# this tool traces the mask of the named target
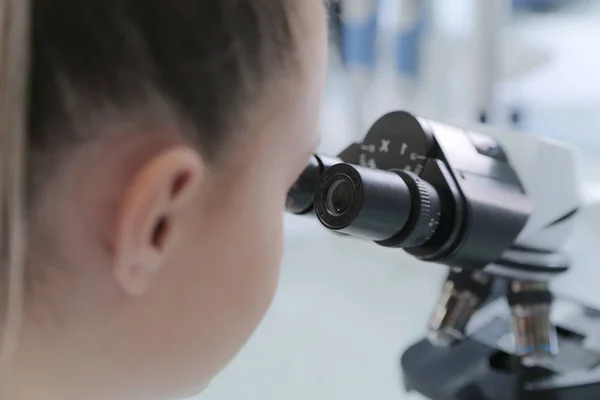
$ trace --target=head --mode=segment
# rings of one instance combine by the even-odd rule
[[[29,398],[32,380],[47,398],[60,398],[163,399],[190,395],[202,390],[245,343],[265,313],[275,291],[282,248],[282,217],[287,193],[318,143],[318,116],[325,71],[325,22],[322,0],[104,0],[31,0],[32,14],[26,173],[27,229],[25,312],[20,344],[12,368],[13,395]]]

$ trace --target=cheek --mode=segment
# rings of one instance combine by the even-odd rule
[[[219,265],[226,274],[223,278],[231,283],[233,290],[240,294],[239,302],[242,307],[254,307],[253,313],[258,313],[261,318],[270,303],[278,282],[283,243],[283,218],[284,196],[277,191],[271,190],[267,187],[263,186],[256,189],[244,191],[225,213],[227,222],[222,219],[216,223],[220,225],[225,247],[215,244],[215,248],[221,247],[219,252],[215,252],[215,266]]]
[[[208,379],[220,371],[235,355],[256,329],[270,305],[277,286],[282,249],[283,202],[281,198],[273,198],[264,193],[246,193],[236,199],[210,207],[210,217],[202,219],[202,224],[191,234],[178,259],[174,261],[172,279],[165,287],[158,302],[166,306],[163,318],[159,318],[160,324],[167,331],[157,337],[171,336],[175,326],[180,337],[172,341],[181,347],[172,353],[184,358],[175,362],[185,367],[176,372],[198,371],[198,366],[202,366]],[[156,315],[157,306],[152,306],[152,315]],[[186,350],[184,356],[181,348]]]
[[[280,200],[281,196],[277,192],[277,196],[269,198],[263,195],[261,201],[256,202],[253,210],[249,209],[245,213],[247,217],[240,228],[245,230],[247,243],[248,243],[246,256],[250,259],[254,260],[254,267],[255,279],[264,279],[264,284],[268,286],[264,289],[270,293],[274,292],[278,278],[283,246],[283,208],[284,200]]]

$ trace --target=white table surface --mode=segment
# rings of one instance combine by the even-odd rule
[[[435,301],[435,294],[443,280],[445,272],[443,268],[419,263],[405,255],[402,251],[382,249],[373,244],[332,234],[321,229],[310,219],[291,217],[286,220],[288,236],[279,292],[273,306],[260,329],[240,356],[206,393],[205,399],[285,399],[289,400],[320,399],[360,399],[401,400],[406,398],[403,393],[398,363],[401,350],[423,334],[428,315]]]

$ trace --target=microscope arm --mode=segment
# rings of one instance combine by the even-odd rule
[[[511,164],[519,176],[527,193],[533,204],[533,211],[526,225],[516,240],[516,246],[550,252],[561,251],[577,225],[582,209],[591,205],[586,198],[582,176],[581,152],[573,146],[550,139],[538,136],[486,127],[477,127],[478,131],[500,141],[509,156]]]

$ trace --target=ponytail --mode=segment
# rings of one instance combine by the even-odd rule
[[[3,375],[7,373],[10,362],[16,350],[22,322],[24,297],[24,272],[26,240],[25,223],[26,208],[25,187],[25,165],[28,113],[30,38],[30,27],[31,19],[30,0],[0,0],[0,297],[0,317],[5,316],[0,322],[0,387]]]

